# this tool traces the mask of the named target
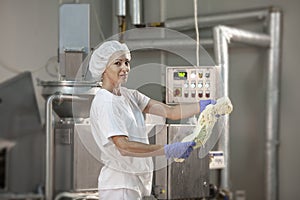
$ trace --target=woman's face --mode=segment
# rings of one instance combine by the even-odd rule
[[[126,83],[128,78],[128,74],[130,70],[130,65],[129,60],[126,55],[127,54],[122,54],[122,55],[117,57],[113,59],[107,67],[103,74],[103,80],[107,80],[111,82],[113,84],[118,85],[124,83]]]

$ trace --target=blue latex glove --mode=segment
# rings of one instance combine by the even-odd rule
[[[165,145],[164,148],[165,154],[167,159],[172,158],[188,158],[190,154],[193,150],[193,146],[197,145],[196,144],[193,140],[192,142],[179,142],[171,144]]]
[[[207,99],[209,100],[201,100],[199,101],[200,109],[200,114],[206,107],[207,106],[210,104],[211,104],[215,105],[216,103],[216,101],[211,99]]]

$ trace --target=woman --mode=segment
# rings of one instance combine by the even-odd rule
[[[120,86],[127,81],[129,70],[131,57],[130,52],[126,44],[122,44],[117,41],[106,41],[93,52],[89,65],[89,69],[93,78],[102,79],[102,87],[95,96],[91,106],[90,115],[92,133],[97,144],[101,151],[101,160],[105,166],[101,170],[98,180],[99,199],[104,200],[110,199],[131,200],[142,199],[142,197],[150,195],[152,183],[152,172],[153,168],[152,159],[153,156],[165,155],[167,159],[172,158],[187,158],[193,150],[194,142],[177,143],[164,145],[153,144],[149,144],[144,121],[143,113],[147,113],[157,115],[174,120],[185,118],[198,114],[209,104],[214,100],[207,100],[192,104],[169,106],[160,102],[153,100],[137,91]]]

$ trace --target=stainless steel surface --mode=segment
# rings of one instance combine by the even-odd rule
[[[73,159],[72,163],[73,175],[73,186],[72,190],[79,191],[93,190],[98,191],[98,177],[101,169],[103,165],[100,161],[100,150],[96,143],[94,139],[91,131],[90,124],[75,124],[74,129],[73,152]]]
[[[76,96],[66,95],[59,95],[55,94],[50,96],[47,100],[46,107],[46,163],[45,192],[45,199],[48,200],[52,200],[53,198],[54,186],[54,167],[55,153],[54,138],[55,140],[54,133],[54,119],[52,111],[53,111],[53,102],[57,100],[58,101],[68,101],[76,99],[76,100],[80,100],[81,98]]]
[[[209,188],[207,183],[209,183],[209,160],[208,156],[202,159],[198,159],[198,149],[192,152],[189,158],[182,163],[178,163],[174,162],[168,164],[168,199],[183,199],[204,198],[209,196]],[[181,141],[187,134],[191,134],[195,126],[189,125],[182,125],[170,124],[168,128],[168,143],[172,143]]]
[[[116,15],[119,16],[126,16],[126,0],[116,0]]]
[[[239,24],[243,22],[260,21],[268,17],[269,11],[268,7],[264,9],[256,10],[248,10],[236,12],[225,13],[210,15],[199,16],[198,19],[198,23],[200,28],[205,27],[210,27],[215,26],[221,24],[226,25],[235,24]],[[194,17],[186,17],[188,18],[171,19],[167,19],[165,22],[165,27],[168,28],[183,31],[183,30],[187,30],[194,29],[195,23]]]
[[[161,157],[155,157],[154,159],[154,163],[155,169],[153,173],[153,188],[155,196],[159,199],[167,199],[168,184],[167,177],[167,161],[164,156],[159,156]],[[161,125],[148,125],[147,128],[150,129],[149,133],[147,134],[151,137],[149,137],[149,142],[152,144],[157,144],[164,145],[168,143],[167,138],[167,127],[166,123]]]
[[[208,157],[201,159],[198,158],[198,152],[194,151],[188,159],[181,163],[177,163],[172,160],[166,161],[165,157],[156,157],[154,161],[155,167],[153,185],[154,192],[157,199],[188,199],[201,198],[208,197],[209,191],[208,185],[209,181],[209,170]],[[168,125],[156,125],[151,129],[150,134],[154,136],[150,138],[150,143],[162,144],[178,142],[182,140],[186,135],[192,133],[195,126],[191,125],[175,124],[170,124]]]
[[[267,88],[266,111],[266,147],[265,145],[266,153],[266,161],[265,166],[266,178],[265,180],[266,200],[275,200],[279,199],[278,188],[279,183],[278,172],[278,164],[279,130],[279,111],[280,99],[279,95],[280,89],[280,81],[281,59],[281,44],[282,18],[282,14],[280,10],[274,10],[270,13],[269,32],[271,39],[271,43],[269,51],[268,60]]]
[[[95,94],[100,88],[98,84],[94,82],[66,81],[41,81],[39,84],[43,87],[42,94],[45,99],[54,94],[75,95],[87,99],[84,101],[76,101],[76,99],[72,99],[75,101],[67,101],[57,102],[53,105],[53,109],[60,118],[85,118],[89,117],[89,111],[91,103]]]
[[[139,25],[143,24],[143,9],[142,0],[130,0],[129,3],[130,8],[131,22],[134,25]]]
[[[90,51],[90,8],[89,4],[62,4],[59,9],[59,61],[60,65],[59,74],[59,80],[74,80],[80,77],[84,77],[85,69],[80,69],[80,65],[85,57]],[[78,23],[74,23],[75,20]]]
[[[62,77],[66,80],[72,80],[81,79],[83,80],[85,73],[85,69],[80,68],[81,64],[83,61],[86,55],[83,49],[81,50],[75,50],[69,49],[71,50],[64,50],[64,54],[61,55],[60,60],[60,73]]]
[[[57,122],[55,125],[55,171],[54,175],[55,179],[55,184],[54,193],[65,191],[78,191],[85,192],[94,190],[97,191],[97,178],[99,174],[100,168],[104,165],[99,161],[100,157],[100,152],[95,142],[91,133],[90,126],[88,123],[83,123],[79,124],[75,123],[65,123]],[[91,153],[91,150],[96,151]]]

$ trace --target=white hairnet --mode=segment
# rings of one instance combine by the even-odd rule
[[[124,51],[124,53],[126,53],[129,60],[131,59],[130,52],[126,44],[121,44],[120,42],[116,41],[106,41],[97,48],[93,53],[90,60],[89,65],[89,71],[90,71],[93,78],[99,80],[101,79],[102,74],[107,66],[110,58],[113,54],[119,51]]]

